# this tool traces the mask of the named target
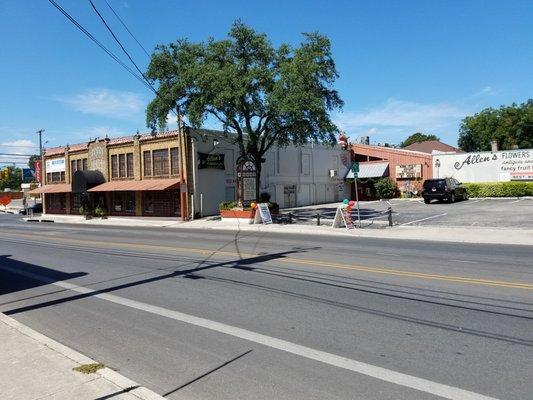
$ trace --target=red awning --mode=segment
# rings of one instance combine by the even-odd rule
[[[32,194],[39,194],[60,193],[70,193],[71,191],[71,185],[69,184],[49,184],[32,190],[27,193]]]
[[[89,189],[88,192],[96,192],[119,191],[150,191],[174,189],[179,187],[180,183],[180,179],[144,179],[146,180],[134,181],[136,180],[115,181],[107,182]]]

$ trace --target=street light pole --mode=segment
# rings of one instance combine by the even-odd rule
[[[41,129],[36,132],[39,134],[39,151],[41,167],[40,170],[40,185],[43,186],[43,167],[44,169],[43,161],[43,157],[42,138],[42,133],[46,130],[42,129]]]

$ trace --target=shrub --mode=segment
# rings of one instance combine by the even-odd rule
[[[97,217],[105,217],[107,213],[106,209],[104,207],[98,206],[97,206],[94,211],[94,215]]]
[[[381,178],[375,183],[375,187],[377,194],[379,198],[391,198],[395,196],[397,191],[396,183],[392,180],[389,178]]]
[[[512,181],[508,182],[498,182],[476,183],[464,183],[468,194],[471,197],[514,197],[533,196],[533,182],[517,182]]]
[[[270,193],[266,192],[262,192],[260,195],[260,203],[269,203],[270,201],[271,196]]]
[[[230,210],[237,207],[238,205],[239,204],[235,201],[229,201],[227,202],[223,202],[219,204],[219,210]]]

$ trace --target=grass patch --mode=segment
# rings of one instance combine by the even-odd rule
[[[91,364],[83,364],[77,367],[73,368],[74,371],[80,372],[85,374],[89,374],[96,373],[96,371],[105,367],[105,365],[101,363],[93,363]]]

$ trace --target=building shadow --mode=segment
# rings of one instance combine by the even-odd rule
[[[46,285],[58,281],[64,281],[88,275],[86,272],[81,272],[67,273],[49,268],[12,259],[10,255],[0,255],[0,295],[4,295],[37,287]],[[33,275],[47,277],[46,281],[30,277],[27,275]],[[11,271],[23,271],[25,275],[18,274]]]

